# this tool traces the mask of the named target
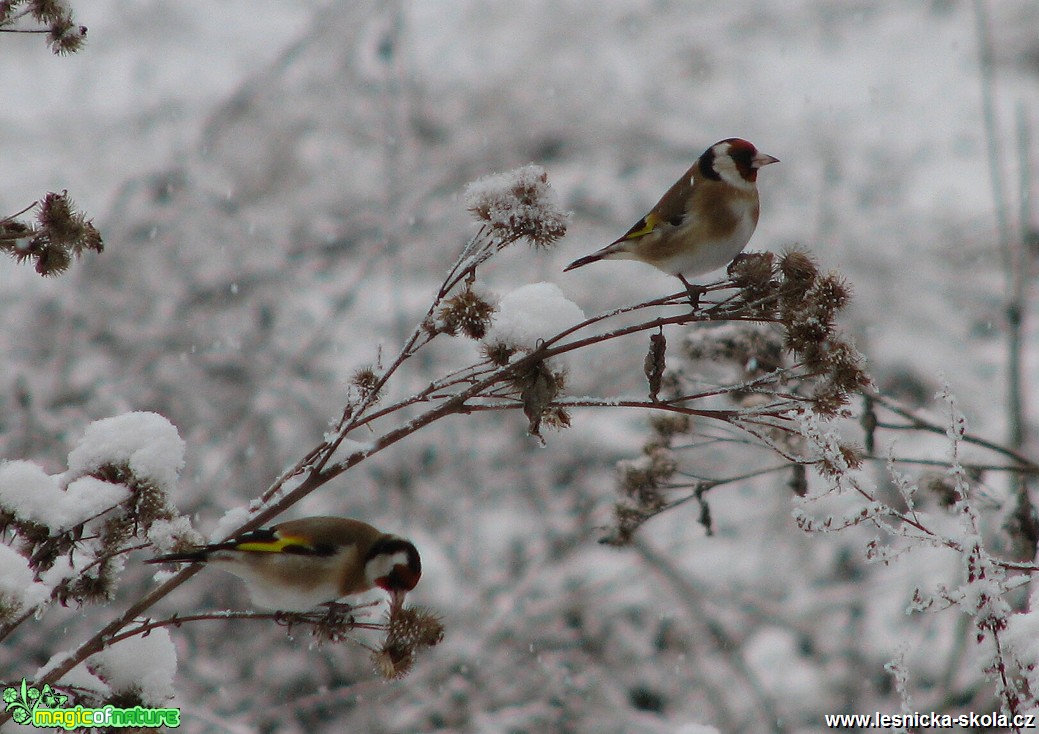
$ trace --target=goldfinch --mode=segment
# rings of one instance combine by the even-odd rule
[[[282,611],[306,611],[349,595],[361,593],[376,587],[389,591],[392,608],[400,608],[406,594],[415,587],[421,577],[421,563],[418,551],[411,542],[399,536],[383,533],[367,523],[347,518],[317,516],[284,522],[266,529],[255,530],[228,541],[200,547],[192,551],[161,556],[145,561],[149,563],[209,563],[240,577],[245,581],[256,606]]]
[[[620,238],[590,255],[577,259],[566,267],[567,271],[604,259],[638,260],[678,277],[686,287],[695,306],[703,289],[688,282],[687,278],[702,275],[727,264],[743,250],[754,232],[759,216],[759,199],[756,183],[758,169],[779,161],[775,157],[759,152],[754,145],[744,139],[730,138],[712,145],[664,195],[652,209]]]

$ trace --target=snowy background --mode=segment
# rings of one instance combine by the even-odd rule
[[[89,422],[135,409],[169,417],[188,445],[176,503],[207,534],[224,513],[256,496],[316,442],[339,407],[353,371],[395,352],[472,229],[460,197],[467,181],[533,161],[543,166],[573,218],[568,236],[550,253],[514,248],[480,274],[500,294],[528,283],[551,281],[588,314],[676,290],[674,280],[638,263],[605,263],[563,275],[562,266],[625,232],[708,144],[738,134],[783,161],[761,174],[762,220],[749,248],[779,250],[799,243],[848,277],[857,295],[846,322],[879,385],[908,401],[928,402],[944,373],[976,433],[1004,437],[1003,282],[983,129],[975,5],[964,0],[895,3],[743,0],[488,3],[484,2],[93,0],[75,6],[89,45],[71,58],[55,58],[34,35],[0,37],[6,103],[0,111],[0,213],[16,212],[49,190],[66,189],[104,234],[107,249],[48,281],[6,259],[1,261],[0,457],[32,460],[57,473]],[[378,456],[306,499],[293,513],[352,515],[411,538],[422,551],[425,574],[412,599],[444,614],[448,638],[399,683],[375,680],[364,652],[346,645],[313,650],[275,628],[212,625],[171,632],[180,657],[175,682],[187,732],[699,732],[698,723],[727,731],[822,732],[822,712],[899,711],[886,664],[905,645],[917,710],[992,710],[994,700],[953,615],[904,615],[913,585],[951,571],[946,559],[924,557],[880,571],[862,561],[863,535],[807,536],[796,529],[782,481],[746,483],[712,495],[717,537],[705,538],[691,506],[650,522],[637,550],[611,551],[595,543],[612,514],[615,461],[638,455],[647,418],[631,412],[575,412],[574,425],[539,448],[516,411],[445,421]],[[1019,108],[1039,122],[1039,4],[1010,0],[990,4],[1004,175],[1015,202],[1020,175],[1014,121]],[[4,678],[23,676],[109,619],[103,607],[53,611],[0,650]],[[643,394],[642,342],[626,353],[604,352],[571,366],[572,394]],[[207,572],[162,602],[166,611],[245,606],[244,589]],[[471,344],[453,339],[395,389],[399,394],[474,357]],[[150,571],[131,560],[116,609],[152,583]],[[703,462],[686,470],[710,477],[723,469]]]

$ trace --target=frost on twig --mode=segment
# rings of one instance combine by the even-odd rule
[[[964,466],[963,448],[968,427],[947,384],[935,395],[945,409],[946,466],[938,494],[929,490],[937,481],[930,478],[927,491],[904,472],[896,469],[897,455],[893,447],[885,466],[894,495],[885,499],[885,488],[879,485],[855,462],[847,462],[838,430],[823,425],[818,416],[806,414],[801,425],[807,451],[817,457],[815,465],[825,483],[798,503],[795,513],[799,527],[808,532],[835,532],[869,524],[881,533],[866,544],[865,556],[868,561],[889,564],[915,551],[934,549],[956,555],[956,577],[918,586],[909,601],[908,611],[935,613],[955,609],[972,619],[972,640],[981,649],[983,673],[993,682],[1004,713],[1012,715],[1039,707],[1033,672],[1039,664],[1039,650],[1027,636],[1034,628],[1033,613],[1015,612],[1012,600],[1038,569],[1034,564],[1003,558],[993,549],[1002,545],[980,512],[977,486]],[[903,656],[890,665],[903,700],[908,701],[909,670]]]

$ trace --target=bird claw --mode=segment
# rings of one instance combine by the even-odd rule
[[[693,312],[698,311],[700,306],[699,302],[702,295],[707,292],[707,288],[703,286],[692,284],[687,281],[683,275],[676,275],[682,282],[686,289]]]
[[[348,603],[333,601],[321,603],[321,606],[327,608],[329,614],[336,613],[345,613],[354,609],[354,606]]]
[[[324,615],[323,620],[329,623],[340,623],[345,622],[352,625],[355,621],[353,613],[355,606],[347,603],[333,601],[324,603],[321,606],[327,610]]]

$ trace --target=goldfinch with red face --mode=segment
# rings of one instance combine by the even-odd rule
[[[759,218],[759,199],[756,183],[758,169],[779,161],[775,157],[759,152],[753,144],[740,138],[730,138],[712,145],[664,195],[652,210],[616,241],[589,255],[576,260],[566,267],[567,271],[601,260],[610,259],[638,260],[678,277],[687,288],[695,306],[703,289],[688,282],[687,277],[696,277],[726,265],[742,251],[752,236]]]
[[[161,556],[148,560],[147,563],[207,563],[237,575],[245,581],[256,606],[282,611],[303,611],[378,587],[390,593],[391,608],[400,608],[406,594],[415,587],[421,577],[421,561],[417,550],[411,542],[399,536],[383,533],[367,523],[352,519],[318,516],[284,522],[266,529],[255,530],[228,541],[200,547],[192,551]]]

